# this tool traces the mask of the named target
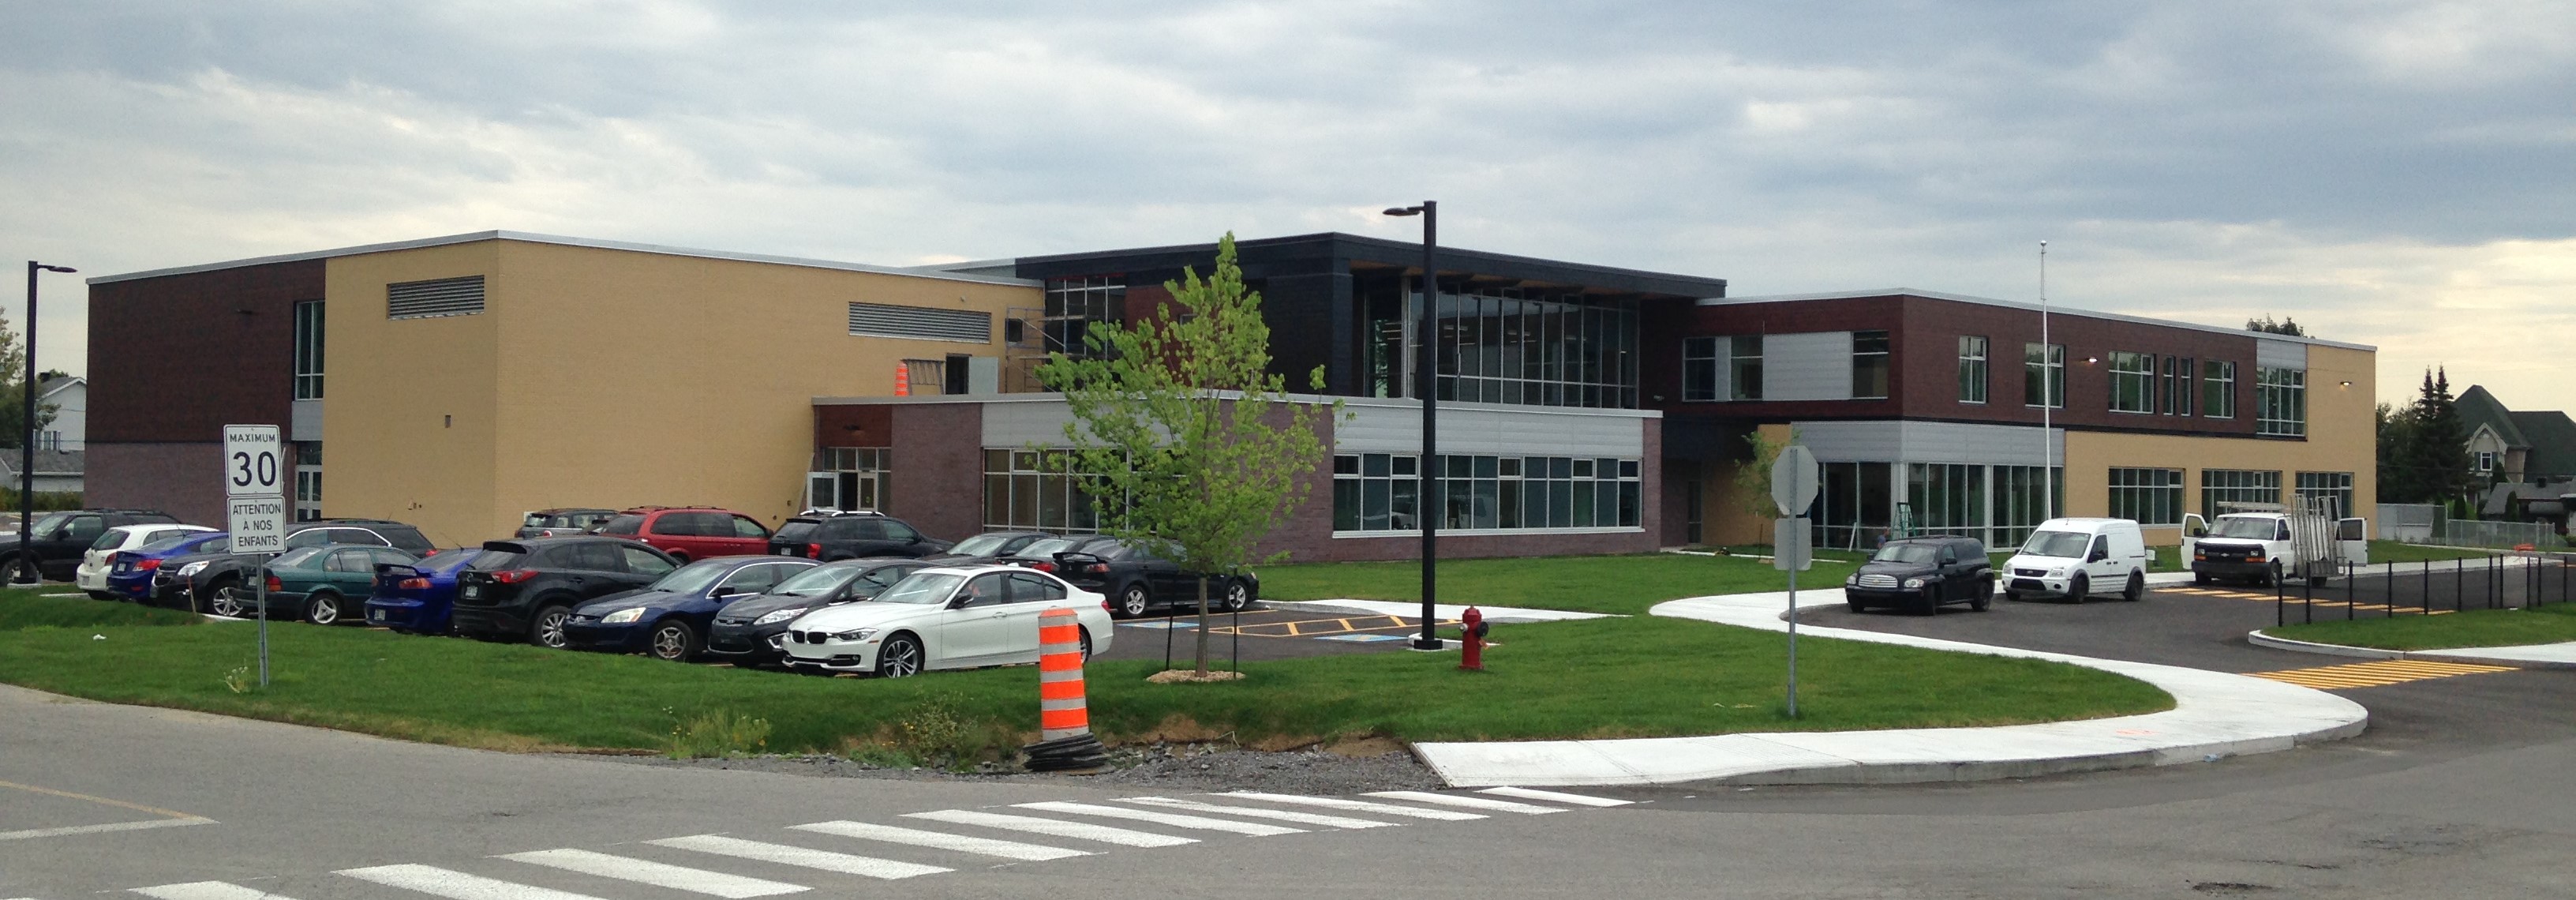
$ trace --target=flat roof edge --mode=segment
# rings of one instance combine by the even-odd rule
[[[1708,298],[1697,300],[1696,305],[1704,306],[1842,299],[1859,299],[1902,296],[2038,311],[2043,308],[2036,303],[1900,287],[1893,288]],[[2252,332],[2237,328],[2050,304],[2045,310],[2053,315],[2066,315],[2247,336],[2267,340],[2277,340],[2376,353],[2377,346],[2309,337]]]
[[[888,405],[959,403],[1008,403],[1063,402],[1065,397],[1061,393],[1032,392],[1027,393],[948,395],[883,396],[813,396],[810,406]],[[1645,419],[1664,418],[1663,410],[1531,406],[1512,404],[1442,401],[1439,408],[1447,410],[1502,411],[1543,414]],[[1309,394],[1287,394],[1287,401],[1323,404],[1338,400],[1349,406],[1419,410],[1421,405],[1417,400],[1396,398],[1354,397]]]
[[[752,262],[1005,286],[1036,287],[1042,283],[1032,280],[795,257],[677,247],[652,244],[502,230],[492,230],[166,268],[92,277],[85,282],[91,285],[199,273],[254,266],[296,262],[496,240],[504,240],[722,260]]]

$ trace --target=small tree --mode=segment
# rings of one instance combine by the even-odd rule
[[[4,317],[0,317],[0,448],[17,449],[35,432],[50,424],[59,410],[55,404],[39,403],[36,412],[36,420],[31,425],[25,422],[23,374],[27,361],[24,341]],[[61,374],[48,371],[47,376]]]
[[[2475,480],[2466,443],[2469,435],[2448,384],[2446,368],[2427,371],[2414,408],[2411,449],[2405,464],[2426,502],[2444,503],[2465,498]]]
[[[1096,501],[1102,532],[1146,547],[1198,576],[1197,672],[1208,672],[1208,577],[1285,557],[1285,553],[1258,555],[1258,542],[1304,500],[1325,450],[1315,430],[1321,410],[1312,403],[1287,403],[1283,377],[1270,371],[1270,330],[1261,315],[1259,294],[1245,289],[1231,232],[1220,241],[1214,270],[1204,281],[1190,268],[1180,281],[1164,283],[1172,301],[1157,314],[1131,315],[1129,322],[1097,324],[1086,331],[1084,355],[1053,354],[1036,372],[1047,388],[1064,393],[1073,417],[1063,432],[1070,447],[1061,464],[1082,476],[1075,482]],[[1309,379],[1321,391],[1324,371],[1318,366]]]
[[[2421,499],[2420,480],[2410,468],[2416,429],[2414,404],[2399,407],[2382,401],[2375,408],[2377,456],[2377,492],[2382,501],[2394,503],[2416,503]]]
[[[2294,336],[2307,336],[2306,331],[2291,318],[2286,317],[2276,322],[2267,313],[2261,320],[2249,319],[2246,325],[2247,331]]]

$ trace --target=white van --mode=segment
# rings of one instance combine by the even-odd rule
[[[2151,562],[2137,523],[2133,520],[2102,518],[2061,518],[2042,522],[2018,552],[2005,564],[2005,595],[2016,600],[2031,596],[2065,596],[2080,604],[2086,597],[2114,591],[2130,602],[2141,599],[2145,591],[2144,576]]]

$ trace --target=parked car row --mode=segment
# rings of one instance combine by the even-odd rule
[[[1889,539],[1843,585],[1847,608],[1856,613],[1875,607],[1895,608],[1916,615],[1932,615],[1943,605],[1963,603],[1980,612],[1987,611],[1999,586],[2007,598],[2062,597],[2078,603],[2111,589],[2130,602],[2143,598],[2150,557],[2136,521],[2105,518],[2060,518],[2041,522],[1999,573],[1992,565],[1985,545],[1975,538],[1938,535]]]
[[[642,507],[625,510],[566,508],[529,512],[514,538],[442,551],[411,525],[384,520],[341,519],[293,523],[283,553],[268,559],[230,552],[229,535],[208,528],[128,518],[92,534],[77,576],[93,596],[324,625],[358,620],[399,632],[530,643],[548,647],[643,654],[674,661],[703,659],[745,666],[891,675],[1035,660],[1037,615],[1050,607],[1076,610],[1086,652],[1107,648],[1115,619],[1196,604],[1200,579],[1150,552],[1105,536],[1008,531],[979,534],[952,546],[884,514],[814,510],[791,518],[773,533],[745,514],[708,507]],[[1248,574],[1211,577],[1211,606],[1239,610],[1257,597],[1258,580]]]

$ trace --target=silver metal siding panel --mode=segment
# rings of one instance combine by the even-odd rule
[[[2303,370],[2307,369],[2307,345],[2303,343],[2270,339],[2257,339],[2257,366],[2269,368],[2285,368]],[[2240,378],[2249,376],[2241,373]]]
[[[1797,438],[1822,462],[1911,462],[2018,465],[2040,465],[2046,453],[2060,465],[2064,463],[2064,430],[2051,428],[2048,446],[2043,450],[2036,427],[1912,421],[1831,421],[1795,423]]]
[[[1048,403],[1027,402],[1023,403],[988,403],[981,406],[984,447],[1022,447],[1033,443],[1043,446],[1065,446],[1064,425],[1072,421],[1069,405],[1060,402]]]
[[[1850,332],[1767,334],[1764,339],[1764,400],[1849,400],[1852,376]]]
[[[1642,457],[1645,419],[1629,415],[1589,415],[1578,412],[1528,412],[1501,409],[1444,407],[1439,414],[1440,453],[1455,454]],[[1353,418],[1335,428],[1335,451],[1348,453],[1365,452],[1419,453],[1421,446],[1421,416],[1419,408],[1350,407]]]
[[[323,440],[323,428],[324,400],[318,399],[292,400],[288,440],[298,442],[319,442]]]

